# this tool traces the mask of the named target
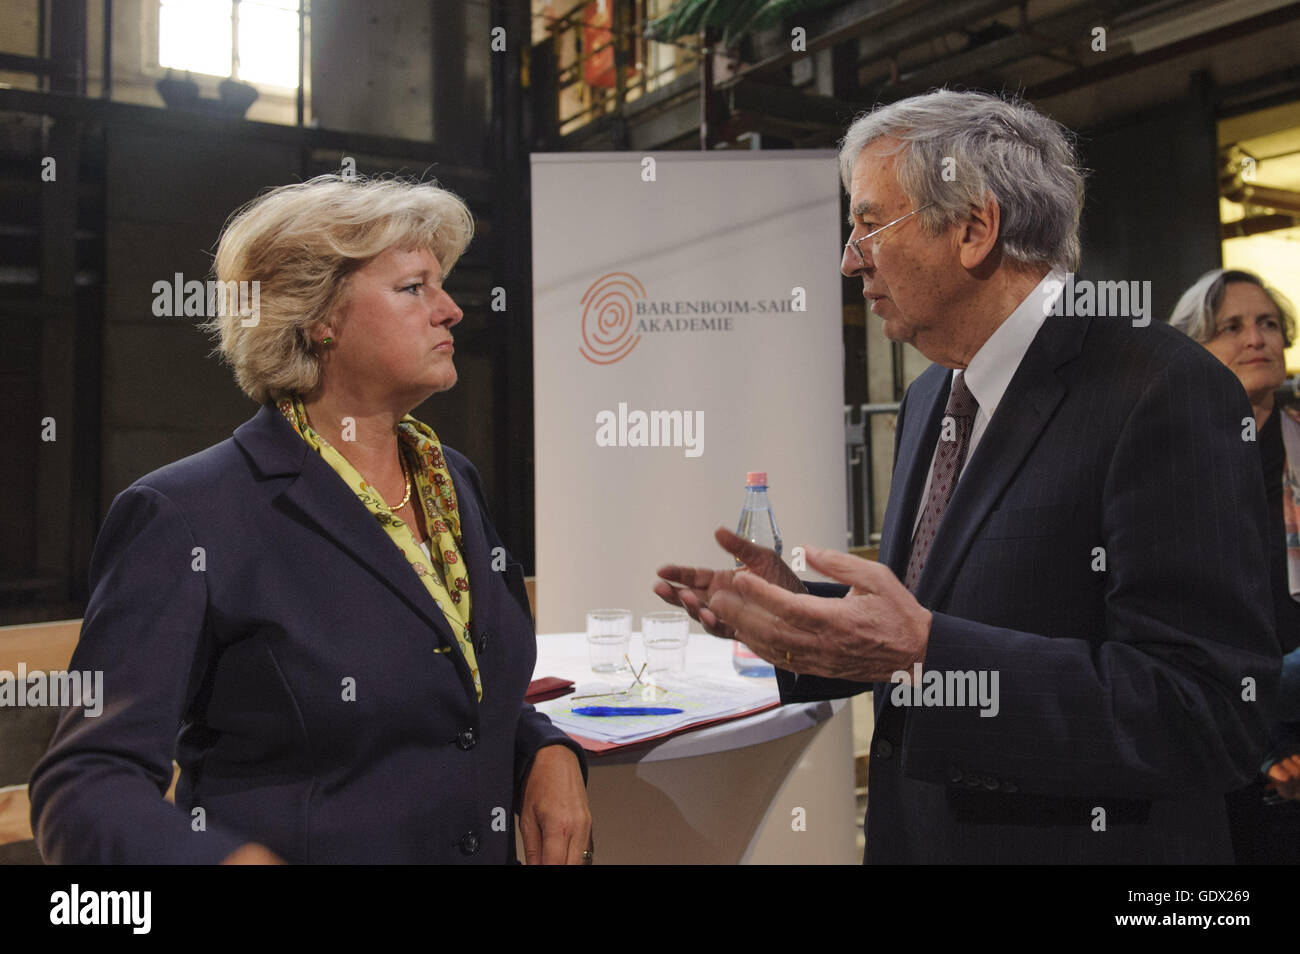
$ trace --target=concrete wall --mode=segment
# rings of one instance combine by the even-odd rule
[[[432,65],[433,36],[432,5],[422,0],[401,0],[380,4],[345,2],[341,0],[317,0],[313,2],[310,35],[311,86],[314,118],[325,128],[380,134],[423,141],[433,139]]]
[[[153,283],[182,272],[186,279],[205,279],[211,267],[211,253],[227,215],[266,186],[297,179],[297,150],[275,143],[234,139],[217,133],[175,133],[125,127],[109,127],[107,146],[106,266],[103,401],[103,513],[115,494],[144,473],[229,437],[233,427],[256,411],[256,406],[239,392],[228,369],[207,356],[209,341],[195,328],[196,318],[160,318],[152,315]]]

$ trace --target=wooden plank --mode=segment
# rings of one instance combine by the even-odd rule
[[[0,627],[0,669],[15,673],[20,662],[25,663],[27,671],[62,671],[67,669],[78,640],[82,623],[80,619]]]

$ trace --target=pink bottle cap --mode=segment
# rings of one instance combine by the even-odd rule
[[[746,482],[747,486],[767,486],[767,476],[766,472],[747,472],[746,477]]]

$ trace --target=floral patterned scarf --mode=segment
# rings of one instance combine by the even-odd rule
[[[298,434],[339,474],[392,540],[423,583],[442,612],[471,671],[478,700],[482,701],[482,685],[470,635],[471,597],[467,569],[462,553],[463,545],[455,491],[438,438],[429,427],[408,414],[398,425],[399,446],[417,489],[414,505],[421,506],[430,537],[431,560],[416,540],[413,529],[384,506],[382,496],[356,470],[338,450],[312,428],[300,397],[279,399],[277,407]]]

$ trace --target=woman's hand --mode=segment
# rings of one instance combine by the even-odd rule
[[[520,817],[520,825],[526,864],[589,864],[582,854],[592,850],[591,816],[580,764],[575,754],[564,745],[549,745],[538,750],[526,779]]]

